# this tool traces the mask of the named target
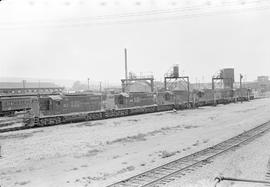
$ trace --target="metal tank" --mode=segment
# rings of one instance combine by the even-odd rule
[[[231,89],[233,88],[234,80],[234,68],[225,68],[221,70],[220,74],[221,78],[223,78],[224,89],[225,88],[231,88]]]
[[[173,68],[173,77],[179,77],[179,66],[178,65],[174,65]]]

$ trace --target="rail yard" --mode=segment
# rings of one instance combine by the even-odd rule
[[[0,1],[0,176],[0,187],[231,187],[251,187],[270,186],[270,77],[269,73],[270,49],[270,0],[208,0],[204,1],[188,0],[74,0],[14,0]]]
[[[151,186],[178,185],[180,178],[191,175],[198,170],[212,164],[218,158],[241,147],[253,142],[269,132],[269,98],[255,95],[256,90],[248,87],[243,88],[240,74],[240,86],[234,80],[234,68],[222,69],[212,80],[212,89],[198,89],[190,87],[189,76],[180,77],[178,65],[173,67],[172,72],[164,76],[164,88],[154,90],[153,77],[135,78],[131,76],[122,80],[122,91],[117,93],[95,92],[86,91],[73,93],[55,92],[41,93],[34,88],[35,93],[26,93],[24,89],[17,93],[7,93],[0,96],[1,116],[0,120],[1,162],[0,184],[6,186],[105,186]],[[136,92],[136,88],[132,88],[131,82],[150,81],[146,84],[151,88],[151,92]],[[206,175],[205,180],[210,183],[215,181]],[[178,89],[174,86],[180,83],[183,89]]]
[[[2,151],[1,166],[1,181],[4,186],[14,186],[18,185],[33,186],[104,186],[109,185],[162,165],[219,143],[239,134],[247,131],[270,120],[269,113],[269,109],[270,99],[266,98],[242,103],[234,103],[227,105],[207,106],[192,110],[172,111],[168,111],[156,113],[146,114],[142,116],[137,115],[128,117],[76,123],[72,124],[20,131],[1,134]],[[218,175],[221,173],[213,173]]]

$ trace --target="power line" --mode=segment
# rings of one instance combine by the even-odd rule
[[[264,2],[268,2],[268,4],[261,6],[253,6],[260,4],[260,1],[256,0],[248,2],[243,5],[240,4],[240,8],[236,8],[233,10],[228,8],[232,8],[237,5],[239,6],[239,3],[232,3],[231,0],[229,4],[227,1],[225,8],[230,10],[225,10],[215,11],[219,8],[223,8],[225,6],[223,5],[210,6],[210,8],[204,9],[205,6],[193,6],[173,9],[155,10],[146,11],[135,13],[116,14],[100,16],[92,17],[69,18],[65,19],[41,21],[24,23],[2,23],[2,28],[0,24],[0,28],[5,29],[17,29],[29,26],[32,27],[39,27],[43,28],[52,26],[58,28],[78,27],[82,26],[101,25],[118,24],[122,24],[142,22],[163,21],[176,19],[183,18],[190,18],[208,15],[212,15],[221,14],[245,12],[249,11],[258,10],[268,10],[270,7],[270,0],[260,0]],[[163,17],[152,17],[154,16],[163,16]],[[178,15],[181,13],[185,13],[186,14]],[[167,18],[166,15],[170,15]]]
[[[200,10],[206,6],[211,7],[211,5],[207,4],[202,4],[204,5],[196,6],[188,6],[180,8],[166,9],[152,10],[135,12],[116,14],[102,15],[104,16],[87,17],[69,18],[58,20],[46,20],[49,21],[57,21],[55,22],[64,21],[76,21],[85,19],[89,20],[89,19],[93,20],[97,20],[110,19],[117,18],[134,17],[147,16],[172,13],[178,12],[191,11]],[[236,2],[234,0],[232,1],[226,1],[226,4],[221,6],[224,7],[228,5],[232,6],[233,5],[237,5],[238,3],[231,4],[233,3],[231,2]],[[7,24],[12,24],[9,22],[4,22]],[[213,8],[222,7],[220,6],[216,6]],[[259,2],[257,1],[253,1],[253,3]],[[44,19],[42,22],[46,22]],[[40,22],[41,20],[37,21]],[[268,1],[270,0],[266,0]]]

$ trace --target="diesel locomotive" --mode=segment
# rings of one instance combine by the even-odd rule
[[[155,94],[153,93],[123,93],[114,95],[114,108],[103,107],[103,102],[102,95],[94,94],[61,95],[42,97],[38,98],[38,102],[33,102],[37,105],[29,112],[29,116],[25,119],[25,124],[29,126],[45,126],[66,123],[84,121],[97,120],[131,115],[173,110],[190,109],[188,108],[217,104],[228,104],[226,103],[248,100],[255,98],[251,95],[251,90],[247,89],[242,89],[242,93],[238,90],[221,89],[216,91],[208,90],[194,91],[191,93],[184,91],[164,92]]]

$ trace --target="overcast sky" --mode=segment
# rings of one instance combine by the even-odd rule
[[[151,14],[147,16],[146,11],[164,10],[195,6],[195,1],[170,1],[146,0],[142,1],[112,0],[102,1],[94,0],[90,1],[76,0],[71,1],[49,0],[8,0],[0,2],[0,77],[29,77],[40,78],[86,80],[88,76],[91,80],[117,82],[124,77],[124,48],[128,48],[128,70],[138,74],[152,72],[157,80],[162,80],[163,75],[168,71],[173,64],[179,64],[180,72],[191,77],[192,81],[210,81],[212,75],[222,68],[235,68],[236,80],[240,72],[245,75],[248,80],[255,80],[258,75],[269,75],[270,65],[270,10],[239,9],[238,11],[224,11],[217,9],[205,16],[200,13],[205,10],[195,11],[185,10],[168,14]],[[263,8],[270,5],[268,1],[264,1]],[[107,16],[118,14],[125,16]],[[138,16],[128,16],[132,13]],[[195,12],[196,16],[190,16]]]

